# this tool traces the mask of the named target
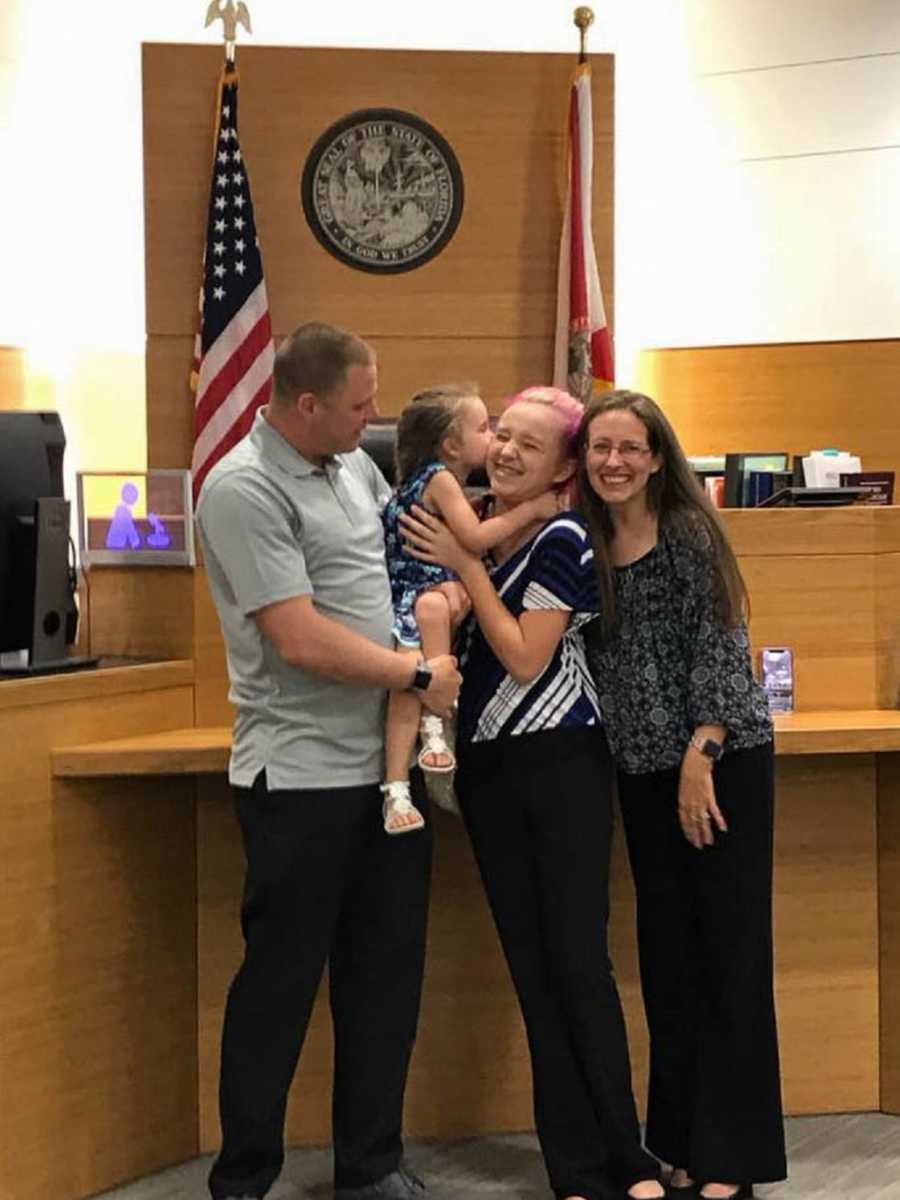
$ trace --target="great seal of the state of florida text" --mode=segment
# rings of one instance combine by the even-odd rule
[[[442,251],[457,229],[463,208],[463,179],[455,154],[441,134],[418,116],[395,109],[373,108],[353,112],[328,128],[319,138],[308,156],[302,175],[301,196],[307,220],[320,243],[337,258],[354,268],[377,273],[398,273],[418,268]]]

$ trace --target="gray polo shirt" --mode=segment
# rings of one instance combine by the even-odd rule
[[[384,647],[392,646],[392,611],[380,512],[391,490],[370,457],[362,450],[335,457],[323,470],[304,459],[259,413],[249,435],[212,468],[201,490],[196,515],[212,596],[220,618],[227,654],[231,701],[237,708],[229,778],[234,785],[249,787],[263,767],[272,790],[370,785],[383,779],[384,690],[340,683],[286,664],[260,631],[252,614],[269,604],[298,596],[312,596],[317,610]]]

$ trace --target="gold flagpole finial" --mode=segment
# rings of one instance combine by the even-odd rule
[[[226,52],[226,61],[233,66],[235,59],[237,25],[241,24],[248,33],[252,33],[249,10],[243,0],[238,0],[237,4],[232,0],[224,0],[224,4],[218,0],[211,0],[207,9],[205,27],[210,25],[215,21],[220,19],[223,23],[223,36]]]
[[[590,7],[584,6],[579,6],[574,11],[573,22],[580,32],[580,43],[579,62],[586,62],[586,38],[587,30],[594,21],[594,12]]]

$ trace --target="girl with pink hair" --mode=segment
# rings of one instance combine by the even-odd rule
[[[456,791],[525,1021],[533,1068],[535,1120],[551,1186],[558,1200],[653,1200],[664,1195],[657,1162],[643,1150],[633,1096],[624,1021],[606,945],[613,770],[581,631],[600,613],[590,538],[584,519],[572,510],[532,524],[498,544],[485,561],[465,550],[440,519],[414,508],[415,519],[403,523],[418,557],[454,570],[469,593],[474,614],[463,627],[457,648],[464,680],[459,697]],[[549,487],[568,488],[576,469],[575,440],[583,411],[580,403],[559,389],[540,387],[519,392],[507,405],[488,448],[486,464],[494,514],[512,511]]]

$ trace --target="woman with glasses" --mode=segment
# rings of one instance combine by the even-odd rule
[[[697,1187],[704,1200],[751,1197],[753,1183],[781,1180],[786,1173],[772,971],[773,728],[764,694],[751,673],[746,623],[746,587],[718,516],[703,493],[666,418],[651,398],[619,390],[589,403],[578,433],[578,492],[592,537],[602,616],[587,628],[588,656],[618,774],[620,801],[636,893],[641,981],[651,1044],[646,1143],[651,1152],[674,1169],[669,1185],[674,1194]]]

